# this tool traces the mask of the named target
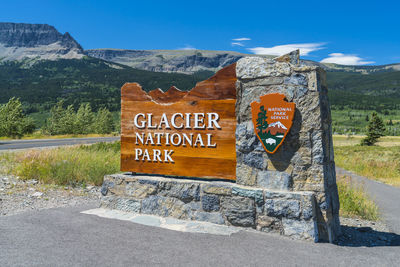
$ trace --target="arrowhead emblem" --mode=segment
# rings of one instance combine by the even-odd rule
[[[255,133],[266,151],[271,154],[276,152],[283,142],[292,125],[295,111],[295,103],[289,102],[285,99],[285,95],[278,93],[272,93],[260,97],[260,102],[255,101],[251,103],[252,119]]]

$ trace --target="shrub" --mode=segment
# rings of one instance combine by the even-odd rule
[[[19,99],[13,97],[5,104],[0,106],[0,136],[5,136],[15,138],[17,137],[20,138],[25,134],[31,133],[35,130],[35,126],[34,122],[31,118],[27,118],[23,112],[22,105]]]
[[[374,221],[379,219],[378,209],[374,202],[367,196],[362,185],[358,184],[352,184],[350,178],[346,177],[340,177],[337,182],[339,196],[340,206],[340,215],[346,217],[356,217],[368,220],[372,220]]]

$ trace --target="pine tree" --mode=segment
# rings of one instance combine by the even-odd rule
[[[373,112],[371,118],[367,127],[367,137],[363,139],[362,138],[361,145],[365,145],[370,146],[375,144],[380,137],[384,136],[385,127],[383,122],[381,118],[378,116],[376,112]]]

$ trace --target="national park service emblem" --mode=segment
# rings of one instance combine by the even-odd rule
[[[272,93],[260,97],[260,102],[255,101],[251,103],[252,117],[255,132],[258,138],[261,142],[265,150],[269,153],[275,153],[278,148],[280,147],[284,140],[292,125],[295,111],[295,103],[290,103],[285,99],[285,95],[278,93]]]

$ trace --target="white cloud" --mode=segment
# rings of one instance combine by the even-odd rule
[[[251,40],[251,38],[243,37],[241,38],[235,38],[231,40],[236,41],[240,41],[238,42],[243,41],[247,41]]]
[[[322,63],[334,63],[344,65],[363,65],[375,63],[374,61],[366,61],[363,59],[355,55],[350,54],[336,53],[331,53],[328,57],[320,61]]]
[[[242,46],[243,48],[244,44],[240,42],[232,42],[231,45],[234,46]]]
[[[196,48],[188,44],[186,44],[185,47],[179,48],[176,50],[198,50]]]
[[[261,47],[249,48],[248,50],[254,53],[254,54],[273,55],[279,56],[282,55],[289,53],[295,50],[300,49],[300,55],[305,56],[309,55],[311,52],[319,50],[324,49],[323,45],[326,43],[304,43],[302,44],[291,44],[281,45],[270,47]]]

